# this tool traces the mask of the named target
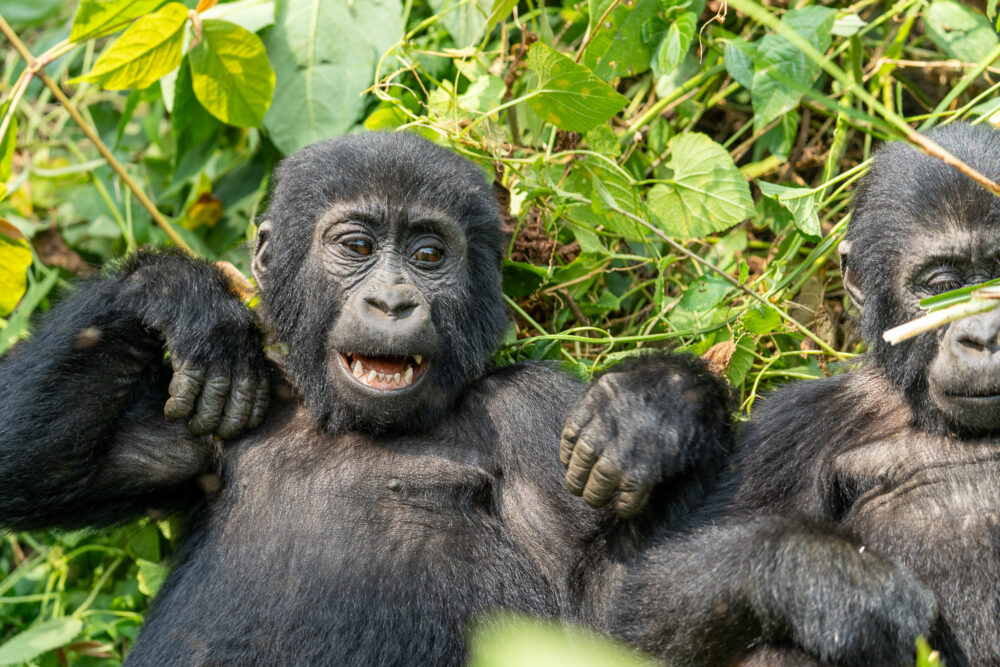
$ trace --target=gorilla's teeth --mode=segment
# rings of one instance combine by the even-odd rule
[[[416,364],[419,366],[423,359],[422,355],[416,354],[418,355],[413,355],[413,358]]]
[[[399,373],[395,373],[392,378],[393,381],[398,385],[402,384],[401,378],[401,374]]]
[[[369,384],[374,381],[378,374],[375,370],[370,370],[367,376],[366,380]]]
[[[354,376],[360,379],[364,373],[364,370],[362,366],[361,362],[356,360],[352,371]]]
[[[412,366],[407,366],[403,379],[406,385],[408,385],[412,382],[413,374],[413,370]]]
[[[382,372],[378,372],[380,373],[377,373],[377,378],[379,382],[385,382],[385,376]]]

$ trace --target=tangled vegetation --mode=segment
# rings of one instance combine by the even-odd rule
[[[744,413],[775,383],[835,373],[863,350],[849,320],[835,252],[847,224],[851,186],[864,174],[873,147],[887,139],[919,140],[914,130],[961,119],[986,123],[999,111],[997,0],[972,5],[954,0],[860,0],[854,4],[737,0],[254,0],[229,2],[0,0],[0,27],[7,41],[0,90],[0,355],[29,335],[31,319],[76,278],[94,274],[105,260],[145,244],[179,246],[200,257],[232,263],[235,283],[247,276],[247,252],[267,196],[270,170],[281,157],[317,139],[367,128],[414,130],[477,161],[492,179],[511,236],[503,285],[515,321],[497,360],[554,359],[585,375],[643,346],[671,346],[706,356],[736,389]],[[0,664],[117,665],[127,652],[163,575],[179,526],[173,518],[153,517],[101,533],[6,534],[0,547]]]

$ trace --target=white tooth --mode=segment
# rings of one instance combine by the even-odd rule
[[[378,374],[375,370],[370,370],[367,376],[367,381],[369,384],[374,381]]]
[[[402,381],[401,380],[401,375],[400,373],[396,373],[392,378],[392,379],[397,385],[401,385]]]
[[[380,372],[377,375],[379,382],[385,382],[385,377],[384,373]]]
[[[419,355],[413,355],[413,359],[418,366],[422,362],[423,356],[418,354]]]
[[[358,378],[362,377],[364,371],[362,365],[360,361],[355,361],[353,369],[353,375]]]
[[[403,376],[404,384],[408,385],[412,382],[413,374],[413,370],[412,366],[407,366],[406,370]]]

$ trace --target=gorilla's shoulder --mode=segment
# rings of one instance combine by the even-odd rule
[[[472,384],[467,393],[467,397],[488,406],[520,412],[537,410],[550,411],[560,415],[566,412],[582,394],[586,384],[560,369],[556,362],[525,361],[491,371]]]

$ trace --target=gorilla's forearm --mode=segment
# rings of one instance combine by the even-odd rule
[[[165,339],[176,341],[171,352],[190,358],[198,353],[206,336],[185,335],[185,331],[204,331],[204,312],[229,307],[235,320],[241,316],[212,284],[211,267],[173,254],[138,253],[109,277],[89,283],[53,310],[44,326],[29,340],[15,348],[0,368],[0,525],[23,528],[53,525],[68,526],[113,522],[163,502],[170,506],[173,486],[189,480],[212,465],[214,447],[209,440],[190,437],[184,424],[168,424],[162,415],[170,373],[163,361]],[[248,313],[240,327],[253,326]]]
[[[935,598],[909,571],[871,553],[837,534],[787,518],[765,517],[742,523],[735,522],[704,529],[686,538],[673,537],[648,552],[640,566],[628,570],[606,621],[611,632],[676,664],[730,664],[759,643],[798,647],[828,664],[911,664],[915,637],[927,632],[938,614]]]

